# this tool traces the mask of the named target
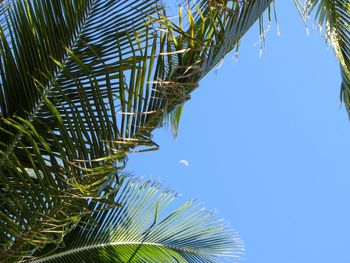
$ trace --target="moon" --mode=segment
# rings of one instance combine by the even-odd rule
[[[181,160],[178,162],[184,166],[189,167],[189,162],[186,160]]]

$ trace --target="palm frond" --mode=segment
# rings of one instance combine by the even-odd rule
[[[226,54],[236,47],[243,36],[257,20],[263,16],[266,10],[270,11],[270,7],[273,2],[272,0],[254,1],[244,1],[241,3],[234,1],[215,0],[213,1],[200,1],[196,4],[187,8],[179,7],[178,21],[170,20],[166,15],[160,15],[159,23],[164,29],[168,42],[161,51],[162,56],[160,58],[165,67],[161,74],[158,73],[154,81],[156,85],[153,90],[152,96],[157,98],[149,102],[150,107],[148,111],[159,111],[160,108],[166,115],[170,113],[170,119],[175,135],[177,131],[180,110],[175,113],[171,112],[178,110],[181,105],[190,98],[190,93],[199,86],[199,81],[214,67],[223,59]],[[150,130],[160,125],[164,119],[164,114],[154,114],[147,117],[144,127],[141,131],[145,131],[150,126]]]
[[[129,136],[132,131],[129,113],[139,115],[142,108],[135,104],[143,99],[138,93],[141,84],[134,81],[145,73],[148,63],[147,45],[154,42],[153,34],[147,25],[147,18],[158,10],[156,1],[104,1],[93,0],[76,2],[62,1],[47,2],[25,1],[14,1],[13,7],[4,10],[9,34],[7,39],[4,32],[1,51],[3,55],[0,65],[2,95],[1,112],[4,118],[19,116],[31,123],[38,121],[49,123],[53,129],[60,125],[45,103],[44,96],[48,98],[61,116],[62,124],[71,132],[77,131],[75,114],[80,114],[87,133],[93,133],[98,129],[104,140],[110,141]],[[4,135],[4,149],[9,153],[14,150],[23,133],[14,132],[15,136]],[[118,119],[116,115],[117,106],[124,115]],[[44,136],[47,129],[41,129],[40,134]],[[91,144],[96,143],[91,138]]]
[[[141,69],[137,62],[147,68],[147,62],[152,60],[145,51],[137,56],[129,50],[150,36],[141,34],[149,29],[146,22],[150,13],[157,11],[156,1],[138,1],[133,4],[127,1],[12,1],[13,5],[6,8],[2,5],[6,27],[2,27],[2,40],[0,50],[2,57],[0,65],[2,97],[1,123],[0,127],[1,137],[0,165],[1,169],[0,186],[1,205],[0,209],[2,229],[0,234],[1,252],[10,262],[32,254],[35,249],[48,243],[60,243],[62,238],[84,214],[82,208],[89,198],[99,198],[105,182],[114,182],[114,173],[123,167],[126,154],[121,148],[130,144],[121,137],[117,124],[116,102],[127,88],[118,82],[126,77],[120,75],[127,71],[131,71],[139,76]],[[154,146],[147,136],[139,136],[140,139],[132,139],[130,145],[144,146]],[[129,38],[128,34],[136,34],[137,27],[142,29],[135,38]],[[136,23],[132,23],[136,16],[140,20]],[[127,100],[123,98],[120,103],[125,105]],[[117,31],[122,24],[123,30]],[[114,65],[108,65],[110,59]]]
[[[243,248],[240,238],[236,237],[224,221],[215,219],[212,213],[206,210],[198,203],[194,201],[190,201],[169,213],[168,208],[177,196],[173,191],[160,191],[160,184],[156,182],[143,182],[138,179],[127,177],[121,177],[121,183],[120,188],[115,197],[115,202],[119,205],[111,209],[107,209],[106,204],[98,203],[90,206],[94,212],[83,219],[83,223],[78,226],[64,238],[64,246],[56,249],[53,253],[43,256],[48,250],[37,251],[35,256],[39,257],[33,262],[163,262],[219,262],[218,259],[226,257],[236,259]]]
[[[343,80],[341,87],[341,99],[344,103],[349,115],[350,113],[350,41],[350,5],[348,0],[307,0],[304,6],[304,10],[306,18],[314,11],[315,13],[315,18],[320,29],[320,31],[325,32],[325,36],[328,42],[332,45],[341,66],[341,75]]]
[[[114,193],[110,186],[118,183],[118,172],[123,168],[129,150],[150,150],[159,148],[151,139],[151,131],[163,124],[164,117],[185,102],[202,77],[236,45],[242,36],[269,5],[271,1],[245,1],[239,4],[235,1],[202,1],[180,10],[178,22],[171,22],[159,1],[102,0],[56,1],[8,0],[0,3],[0,137],[0,222],[3,226],[0,232],[0,252],[9,263],[29,257],[39,249],[49,244],[60,245],[63,239],[87,213],[84,209],[93,200],[99,200]],[[175,128],[178,122],[180,112],[175,112],[173,120]]]
[[[263,38],[264,33],[263,22],[263,16],[265,11],[267,10],[270,18],[271,5],[275,0],[261,0],[259,1],[244,1],[240,2],[236,1],[228,1],[229,3],[225,5],[230,7],[233,11],[228,19],[223,20],[222,30],[222,34],[216,42],[216,44],[211,46],[208,52],[209,55],[203,67],[204,67],[202,77],[206,74],[222,60],[226,54],[236,47],[239,42],[246,32],[254,25],[256,21],[260,19],[260,33]],[[227,6],[224,10],[227,12]]]

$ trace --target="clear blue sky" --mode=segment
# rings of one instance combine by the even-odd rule
[[[164,179],[164,185],[183,193],[182,201],[197,197],[209,208],[218,208],[220,216],[230,221],[245,243],[246,251],[240,262],[253,263],[330,263],[350,263],[350,177],[349,172],[350,124],[344,107],[340,107],[339,97],[340,79],[339,67],[334,54],[317,31],[311,29],[308,37],[305,28],[296,11],[292,0],[276,0],[281,34],[278,38],[274,25],[268,34],[263,56],[259,59],[259,46],[254,46],[258,39],[258,31],[256,27],[248,33],[241,44],[238,61],[231,59],[232,55],[228,56],[219,70],[208,75],[192,95],[192,99],[187,103],[181,121],[178,139],[173,140],[169,130],[161,129],[155,132],[154,140],[161,146],[161,151],[131,155],[128,167],[136,175]],[[189,161],[189,168],[178,163],[182,159]]]

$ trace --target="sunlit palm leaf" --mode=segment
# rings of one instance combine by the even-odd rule
[[[169,213],[167,207],[172,203],[177,195],[171,191],[160,191],[160,184],[150,182],[144,183],[134,179],[121,177],[122,184],[114,200],[121,206],[108,210],[104,204],[97,204],[91,207],[95,212],[85,218],[84,224],[80,225],[64,238],[64,247],[58,249],[52,254],[43,257],[33,262],[160,262],[222,262],[223,258],[227,257],[232,259],[236,258],[243,248],[240,240],[230,230],[224,221],[215,219],[212,213],[205,210],[198,203],[191,201]],[[43,250],[36,253],[38,257],[48,251]]]

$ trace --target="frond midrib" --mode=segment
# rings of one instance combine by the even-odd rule
[[[71,255],[72,254],[80,253],[84,251],[113,246],[124,246],[131,245],[146,246],[161,247],[167,249],[173,250],[173,251],[189,253],[198,255],[208,257],[208,255],[200,251],[193,249],[186,248],[182,247],[170,246],[160,243],[152,242],[128,241],[119,241],[117,242],[103,243],[91,245],[89,246],[83,246],[78,248],[74,248],[67,251],[62,252],[52,255],[33,261],[33,263],[40,263],[45,262],[59,258]]]
[[[91,0],[91,4],[87,7],[85,18],[79,26],[78,24],[75,34],[73,35],[71,43],[68,49],[71,50],[76,46],[79,41],[81,34],[84,30],[87,23],[90,17],[91,11],[97,0]],[[45,99],[52,91],[55,86],[56,85],[52,84],[45,88],[44,88],[40,97],[31,112],[28,116],[26,121],[27,121],[31,124],[34,120],[36,116],[45,103]],[[0,167],[4,164],[5,157],[8,158],[14,150],[20,141],[23,135],[23,132],[19,132],[16,136],[13,141],[9,146],[3,156],[0,160]],[[60,77],[63,72],[63,68],[58,66],[56,67],[57,71],[53,75],[52,81],[49,81],[49,83],[54,83]],[[71,56],[67,50],[63,56],[62,63],[63,66],[68,62]]]

